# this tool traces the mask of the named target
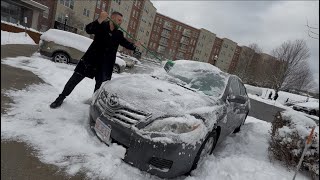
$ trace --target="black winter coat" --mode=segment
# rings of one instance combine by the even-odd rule
[[[113,72],[113,67],[115,63],[117,50],[120,45],[126,48],[131,50],[135,50],[136,48],[133,43],[129,42],[126,38],[124,38],[123,32],[119,30],[115,30],[111,31],[109,21],[105,21],[100,24],[97,19],[86,26],[86,32],[89,34],[94,34],[94,40],[77,65],[75,69],[75,73],[76,72],[90,78],[92,78],[103,73],[104,73],[104,77],[108,78],[103,80],[110,80]]]

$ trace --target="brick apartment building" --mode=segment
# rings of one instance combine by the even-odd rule
[[[155,21],[154,22],[148,47],[155,52],[160,56],[164,58],[176,60],[174,59],[192,59],[196,46],[196,45],[200,31],[197,29],[188,25],[173,19],[169,17],[159,13],[157,13],[155,17]]]
[[[196,28],[157,12],[150,0],[89,0],[85,1],[71,0],[5,0],[1,2],[1,19],[9,22],[22,24],[24,16],[28,17],[27,27],[35,29],[43,32],[51,28],[63,29],[89,37],[85,30],[85,25],[97,19],[102,10],[111,13],[114,11],[118,11],[124,15],[123,23],[121,27],[136,39],[140,40],[148,49],[156,53],[160,57],[174,60],[179,59],[186,59],[207,62],[214,65],[227,72],[234,73],[239,75],[244,69],[249,72],[254,72],[258,63],[262,62],[260,54],[254,53],[253,49],[243,46],[238,46],[236,42],[226,38],[220,38],[215,34],[203,28]],[[153,57],[150,53],[146,52],[145,48],[140,48],[144,56]],[[132,51],[126,51],[123,47],[118,50],[128,54]],[[13,9],[19,9],[15,14]],[[134,40],[127,35],[127,38]]]

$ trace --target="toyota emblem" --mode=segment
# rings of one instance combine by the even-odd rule
[[[110,107],[115,107],[119,105],[119,99],[117,95],[115,94],[113,94],[109,96],[108,95],[107,102]]]

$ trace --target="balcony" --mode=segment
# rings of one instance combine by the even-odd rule
[[[173,28],[173,26],[167,23],[164,23],[163,28],[168,30],[172,30]]]
[[[159,40],[159,44],[166,47],[168,46],[168,42],[160,41]]]
[[[165,50],[158,49],[157,52],[161,54],[164,54],[165,52]]]
[[[178,50],[179,51],[185,53],[188,51],[186,50],[188,49],[179,47]]]
[[[191,32],[189,31],[184,30],[182,33],[182,35],[187,37],[191,37]]]
[[[176,59],[184,59],[184,55],[179,53],[176,55]]]
[[[163,32],[162,31],[161,36],[166,38],[169,39],[170,38],[170,34]]]
[[[187,40],[181,39],[180,42],[181,43],[185,45],[189,45],[189,40]]]

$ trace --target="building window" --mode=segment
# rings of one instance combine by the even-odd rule
[[[49,12],[49,8],[43,12],[43,16],[44,18],[48,18]]]
[[[41,27],[40,31],[43,32],[47,31],[48,27],[45,25],[41,25]]]
[[[90,11],[85,8],[84,7],[83,15],[87,16],[88,17],[89,17]]]
[[[106,11],[106,8],[105,10],[106,6],[106,3],[104,1],[102,4],[102,10]]]
[[[86,24],[83,23],[81,29],[83,32],[85,30]]]
[[[95,13],[94,19],[98,19],[99,18],[99,14],[97,13]]]
[[[59,13],[57,19],[57,21],[63,23],[64,21],[65,15],[64,15],[61,13]]]
[[[97,8],[100,9],[101,5],[101,0],[97,0]]]
[[[61,4],[72,9],[74,8],[74,0],[60,0],[60,4]]]

